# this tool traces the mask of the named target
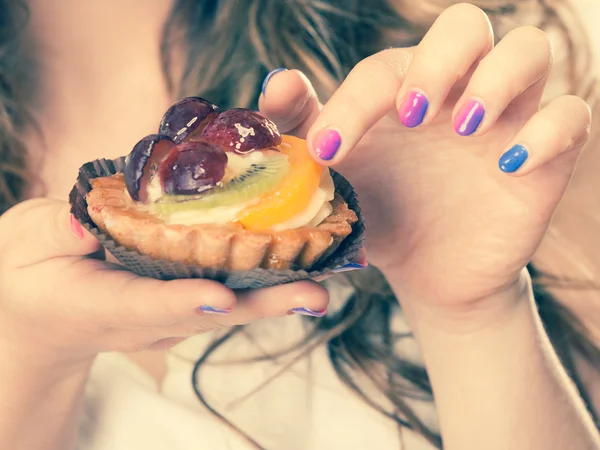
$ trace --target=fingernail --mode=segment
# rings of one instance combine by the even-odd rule
[[[231,308],[223,309],[216,308],[211,306],[202,306],[198,308],[199,311],[206,314],[229,314],[232,310]]]
[[[358,270],[366,268],[367,266],[366,261],[364,264],[357,262],[352,262],[340,267],[336,268],[332,270],[332,273],[341,273],[349,271]]]
[[[317,282],[321,282],[326,280],[332,277],[335,274],[332,272],[328,272],[328,273],[318,276],[311,278],[313,281]]]
[[[429,104],[427,97],[422,93],[415,91],[410,91],[402,102],[398,111],[401,123],[410,129],[416,127],[422,123],[427,112]]]
[[[283,71],[287,71],[287,69],[285,68],[277,68],[267,74],[263,82],[261,90],[263,95],[265,95],[267,85],[272,77],[276,74]]]
[[[485,114],[485,110],[483,105],[481,102],[474,100],[469,100],[460,109],[455,118],[455,122],[454,124],[456,133],[462,136],[469,136],[476,132],[484,118]]]
[[[84,238],[84,233],[83,228],[80,223],[76,220],[72,213],[71,215],[70,213],[70,224],[72,231],[75,235],[78,238],[83,240]]]
[[[313,317],[321,317],[325,316],[326,312],[327,312],[326,309],[318,310],[317,311],[306,308],[295,308],[290,310],[291,313],[295,314],[308,316]]]
[[[524,163],[527,159],[529,155],[527,150],[524,146],[520,145],[516,145],[501,156],[499,162],[499,167],[503,172],[508,173],[513,173],[517,171]]]
[[[316,133],[312,141],[313,147],[315,152],[319,158],[325,161],[328,161],[334,158],[341,144],[341,136],[337,131],[330,129],[325,129]]]

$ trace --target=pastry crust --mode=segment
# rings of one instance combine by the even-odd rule
[[[260,232],[247,230],[237,223],[189,225],[170,225],[134,204],[127,194],[123,174],[112,175],[91,180],[92,189],[86,196],[89,216],[101,230],[110,235],[120,245],[147,255],[155,259],[162,259],[196,265],[205,268],[223,269],[232,271],[249,270],[260,267],[267,269],[309,269],[332,254],[352,231],[352,226],[358,219],[354,211],[350,210],[342,198],[337,193],[332,203],[333,213],[316,227],[306,227],[276,232]]]

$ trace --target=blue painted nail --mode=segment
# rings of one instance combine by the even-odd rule
[[[367,267],[367,265],[358,263],[352,262],[332,270],[332,273],[340,273],[350,271],[363,269]]]
[[[267,74],[263,82],[261,90],[263,95],[265,95],[267,85],[271,78],[276,74],[283,71],[287,71],[287,69],[285,68],[279,68],[274,70]]]
[[[317,311],[301,307],[303,308],[295,308],[290,310],[291,313],[308,316],[315,317],[321,317],[325,316],[326,312],[326,309],[321,310],[317,310]]]
[[[210,306],[202,306],[198,308],[199,311],[206,314],[229,314],[232,310],[231,308],[225,309],[221,309]]]
[[[499,162],[499,167],[503,172],[508,173],[513,173],[517,171],[524,163],[527,159],[529,155],[528,151],[524,146],[520,145],[516,145],[501,156]]]

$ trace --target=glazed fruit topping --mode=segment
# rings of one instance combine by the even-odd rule
[[[171,195],[196,195],[214,188],[223,178],[228,159],[226,153],[217,145],[201,141],[186,141],[175,147],[160,165],[158,175],[164,194]]]
[[[127,159],[124,170],[126,186],[132,200],[143,203],[157,202],[168,203],[179,203],[193,200],[200,204],[217,206],[222,203],[233,204],[264,195],[282,181],[289,169],[288,157],[280,153],[278,146],[282,143],[282,138],[274,123],[259,113],[249,109],[233,109],[221,112],[217,106],[199,97],[187,97],[172,105],[164,115],[161,121],[158,134],[147,136],[136,144]],[[249,153],[260,150],[249,159]],[[206,199],[206,195],[214,195],[210,201]],[[228,154],[236,160],[229,161]]]
[[[132,199],[144,203],[148,203],[148,187],[152,179],[156,173],[161,163],[171,151],[175,147],[175,143],[167,136],[154,134],[145,137],[136,144],[127,158],[124,169],[124,176],[127,189]]]
[[[241,211],[238,217],[239,221],[246,229],[257,230],[266,230],[277,224],[287,221],[307,208],[313,195],[318,188],[323,170],[308,153],[304,140],[291,136],[285,136],[283,142],[279,147],[281,154],[288,156],[290,168],[286,176],[276,188],[261,198],[257,204],[251,205]]]
[[[205,125],[219,114],[219,108],[206,100],[199,97],[187,97],[179,101],[170,107],[162,118],[159,129],[159,133],[170,137],[174,142],[179,143],[189,138],[192,139],[201,132]]]
[[[243,204],[250,201],[261,197],[275,189],[287,175],[289,171],[288,156],[278,152],[273,152],[271,156],[263,158],[260,162],[255,162],[244,167],[228,182],[198,196],[191,197],[187,196],[165,195],[154,204],[154,210],[161,214],[170,214],[184,211]]]
[[[206,125],[202,132],[201,137],[205,140],[212,143],[217,144],[227,151],[231,151],[242,155],[257,150],[265,149],[274,147],[280,144],[282,140],[281,136],[275,124],[270,120],[255,111],[248,109],[231,109],[221,113]]]

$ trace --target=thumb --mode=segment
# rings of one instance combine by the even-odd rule
[[[29,200],[21,203],[5,213],[0,219],[0,234],[5,246],[11,254],[10,259],[12,264],[21,265],[35,264],[53,258],[63,256],[81,256],[93,253],[100,247],[99,242],[86,230],[78,222],[70,212],[70,206],[67,202],[45,198]]]
[[[319,102],[316,92],[308,78],[300,70],[291,70],[279,69],[267,75],[263,84],[263,92],[259,99],[259,110],[274,122],[282,133],[293,135],[304,139],[310,127],[319,114],[322,106]]]

